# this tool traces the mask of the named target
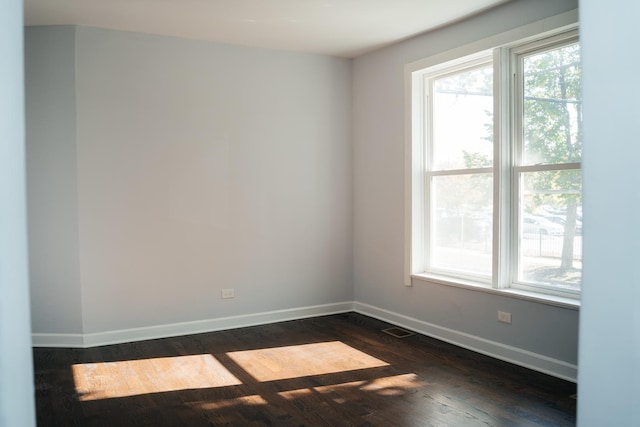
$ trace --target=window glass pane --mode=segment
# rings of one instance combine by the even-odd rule
[[[430,264],[432,268],[478,275],[490,275],[492,266],[492,190],[493,180],[491,174],[471,174],[465,175],[436,176],[432,181],[432,218]]]
[[[580,50],[578,42],[558,48],[526,56],[522,60],[524,76],[524,103],[523,130],[524,144],[523,161],[525,165],[567,163],[580,161],[582,149],[582,115]]]
[[[492,166],[493,160],[493,69],[491,65],[436,79],[433,83],[432,121],[433,135],[433,170],[439,170],[487,167]]]
[[[579,170],[565,170],[563,171],[529,172],[522,174],[519,238],[519,270],[518,281],[580,290],[582,271],[582,222],[581,175]]]

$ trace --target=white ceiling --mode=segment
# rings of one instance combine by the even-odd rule
[[[352,57],[461,19],[507,1],[503,0],[24,0],[25,25],[56,25],[71,24],[173,36],[240,45]]]

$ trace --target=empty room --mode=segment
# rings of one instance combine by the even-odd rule
[[[626,1],[566,0],[347,1],[148,1],[12,0],[2,7],[7,70],[0,81],[7,89],[3,127],[0,272],[2,276],[0,426],[222,425],[321,426],[379,426],[636,425],[640,364],[636,313],[638,275],[633,267],[639,235],[631,225],[640,205],[632,160],[639,149],[630,142],[639,88],[630,69],[611,65],[628,58],[639,38],[631,18],[639,7]]]

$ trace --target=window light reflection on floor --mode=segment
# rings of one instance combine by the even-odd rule
[[[259,395],[251,395],[249,396],[243,396],[230,399],[226,399],[209,402],[191,402],[186,405],[193,407],[198,407],[205,410],[217,410],[237,406],[257,406],[268,405],[268,401]]]
[[[261,382],[296,378],[305,376],[326,374],[388,366],[389,364],[339,341],[327,342],[232,352],[226,353],[231,359],[255,379]]]
[[[77,392],[81,401],[124,397],[152,393],[231,386],[242,384],[239,380],[226,369],[219,361],[209,354],[108,362],[77,364],[72,366],[72,370]]]
[[[411,373],[407,374],[377,378],[370,380],[361,380],[325,386],[321,386],[310,388],[285,391],[277,393],[282,397],[288,400],[293,400],[306,397],[314,393],[325,394],[335,394],[333,400],[337,403],[341,404],[346,402],[344,398],[340,396],[341,390],[350,390],[357,389],[362,392],[373,392],[385,396],[395,396],[404,394],[410,390],[419,388],[424,386],[425,382],[418,379],[416,374]],[[351,390],[348,395],[352,396]]]

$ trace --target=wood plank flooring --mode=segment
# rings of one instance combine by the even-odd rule
[[[392,325],[354,313],[342,314],[218,332],[85,349],[34,348],[37,426],[342,426],[575,426],[576,401],[570,396],[576,392],[575,384],[496,360],[418,334],[400,339],[381,332]]]

